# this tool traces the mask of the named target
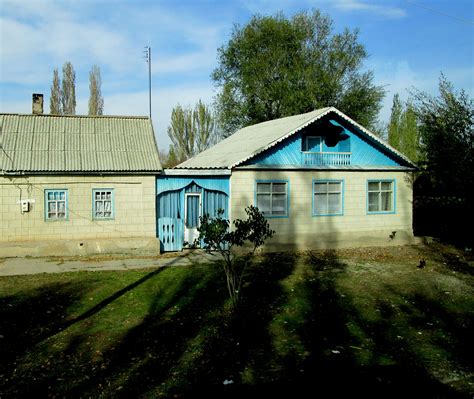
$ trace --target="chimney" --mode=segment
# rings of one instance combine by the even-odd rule
[[[35,94],[35,92],[32,96],[32,113],[35,114],[43,114],[43,94]]]

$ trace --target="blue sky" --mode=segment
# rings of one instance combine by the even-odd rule
[[[172,108],[178,103],[193,106],[200,98],[209,104],[217,91],[209,77],[217,62],[217,49],[229,39],[234,23],[245,24],[253,14],[273,14],[281,10],[288,17],[299,11],[317,8],[333,18],[335,30],[360,28],[360,42],[364,44],[369,54],[365,67],[374,71],[376,84],[384,85],[387,92],[380,118],[385,121],[389,117],[393,94],[398,92],[405,100],[411,87],[436,94],[439,74],[442,70],[457,89],[464,88],[473,98],[474,90],[474,1],[470,0],[332,0],[258,0],[102,1],[0,0],[0,112],[30,113],[32,92],[45,94],[45,112],[49,112],[49,97],[53,68],[60,69],[65,61],[71,61],[76,69],[77,114],[86,114],[88,98],[88,72],[95,63],[101,68],[104,113],[115,115],[148,115],[148,66],[142,57],[145,44],[151,46],[153,91],[152,117],[160,149],[167,149],[169,142],[166,132]]]

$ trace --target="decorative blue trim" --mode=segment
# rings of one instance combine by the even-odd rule
[[[343,179],[313,179],[312,182],[312,216],[315,217],[338,216],[344,216],[344,204],[345,180]],[[341,211],[340,213],[336,213],[320,214],[315,213],[314,202],[315,193],[314,192],[314,183],[317,182],[322,182],[320,183],[329,182],[340,182],[341,184]]]
[[[91,216],[92,220],[100,221],[115,220],[115,189],[113,188],[94,188],[91,193],[92,197],[92,205]],[[99,192],[97,191],[111,191],[112,198],[111,201],[111,207],[112,205],[111,213],[112,217],[96,217],[95,214],[95,207],[94,196],[95,192]]]
[[[396,179],[368,179],[366,185],[366,212],[368,215],[387,214],[395,214],[396,212]],[[389,211],[375,211],[370,212],[369,209],[369,191],[368,187],[370,182],[392,182],[393,186],[392,194],[393,196],[392,200],[393,206],[393,210]]]
[[[48,222],[54,222],[69,221],[69,198],[68,189],[64,188],[52,189],[44,189],[44,220]],[[47,194],[50,192],[65,192],[65,218],[59,219],[54,219],[48,218],[48,201]]]
[[[290,183],[289,179],[281,180],[283,179],[277,179],[275,180],[255,180],[254,189],[254,206],[257,207],[257,183],[285,183],[287,184],[286,188],[287,202],[287,211],[286,215],[264,215],[266,219],[275,218],[289,218],[290,212]]]

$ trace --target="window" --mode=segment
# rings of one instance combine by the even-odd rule
[[[343,215],[343,188],[342,181],[334,181],[313,181],[313,215],[319,216],[334,215]]]
[[[67,209],[67,197],[68,191],[64,189],[59,190],[45,190],[45,218],[48,220],[66,220],[68,216]]]
[[[288,216],[288,197],[287,190],[288,182],[275,181],[273,182],[257,182],[256,191],[256,205],[260,211],[264,212],[265,216],[280,217]]]
[[[307,136],[306,139],[306,144],[305,151],[308,152],[322,152],[322,137],[318,136]]]
[[[114,189],[93,189],[93,219],[114,219]]]
[[[368,181],[368,213],[387,213],[394,212],[394,180],[382,180],[380,181]]]

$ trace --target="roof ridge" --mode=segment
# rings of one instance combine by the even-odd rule
[[[93,119],[95,118],[99,119],[104,118],[104,119],[108,118],[129,119],[143,119],[147,120],[151,118],[148,116],[124,115],[66,115],[44,114],[40,114],[18,113],[7,113],[1,112],[0,115],[11,116],[19,116],[42,117],[50,117],[73,118],[89,118]]]

